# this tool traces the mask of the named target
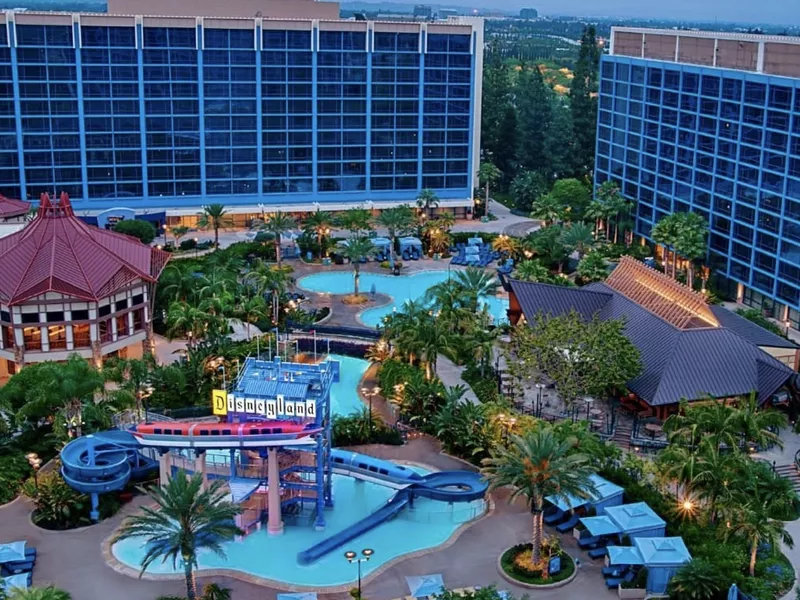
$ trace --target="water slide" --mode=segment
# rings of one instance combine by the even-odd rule
[[[427,475],[422,475],[406,467],[372,457],[335,449],[331,453],[331,462],[334,472],[377,483],[383,482],[399,491],[386,504],[363,519],[298,554],[298,562],[305,565],[313,563],[364,533],[392,519],[418,496],[444,502],[470,502],[484,497],[489,485],[479,473],[464,470],[435,472]]]
[[[140,445],[134,436],[124,431],[110,430],[80,437],[70,442],[61,452],[62,474],[65,481],[74,489],[82,493],[95,495],[123,489],[130,479],[140,479],[157,467],[157,463],[139,453]]]

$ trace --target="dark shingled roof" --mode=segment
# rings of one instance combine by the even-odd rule
[[[726,326],[679,329],[603,283],[594,283],[579,289],[511,280],[511,288],[529,322],[539,311],[557,316],[575,310],[587,320],[596,314],[601,320],[624,319],[626,334],[639,351],[643,367],[642,374],[628,382],[629,389],[652,406],[674,404],[684,399],[695,400],[707,397],[730,397],[757,392],[760,401],[766,401],[795,374],[791,369],[762,350],[740,331]]]
[[[727,309],[721,306],[711,305],[710,308],[719,321],[722,326],[732,330],[754,344],[761,347],[768,347],[797,349],[798,347],[795,343],[788,339],[778,335]]]

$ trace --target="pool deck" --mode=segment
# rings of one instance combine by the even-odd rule
[[[184,593],[182,580],[141,580],[118,573],[105,563],[102,553],[102,543],[129,513],[135,512],[146,499],[138,498],[111,519],[83,529],[64,532],[45,531],[30,523],[31,504],[23,498],[0,508],[0,522],[2,526],[2,542],[24,539],[39,550],[33,584],[39,586],[51,583],[70,592],[75,600],[105,600],[112,595],[115,600],[152,600],[160,595],[180,595]],[[507,504],[507,493],[501,490],[493,494],[495,509],[490,515],[461,530],[461,534],[451,543],[390,564],[375,576],[366,578],[363,595],[371,600],[388,600],[409,594],[404,576],[441,573],[448,588],[495,585],[521,596],[526,590],[509,585],[497,572],[497,558],[504,549],[527,539],[530,531],[530,514],[522,502]],[[572,536],[561,536],[566,551],[582,560],[577,578],[565,587],[535,592],[536,598],[546,600],[576,600],[617,597],[616,593],[606,591],[600,571],[602,561],[590,561],[584,552],[579,551]],[[464,469],[462,461],[441,454],[435,440],[423,436],[399,447],[373,446],[361,450],[384,458],[424,463],[440,469]],[[205,577],[198,572],[198,586],[215,581],[232,589],[235,600],[274,600],[280,590],[227,577]],[[325,594],[321,592],[323,600],[348,600],[347,593]],[[343,558],[343,568],[356,568],[346,564]]]

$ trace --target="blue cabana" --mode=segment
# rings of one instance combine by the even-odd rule
[[[400,253],[403,258],[407,260],[410,259],[414,260],[419,259],[422,253],[422,243],[417,237],[404,237],[399,240]]]
[[[30,573],[21,573],[19,574],[13,575],[0,579],[0,590],[4,590],[9,593],[13,588],[24,589],[28,589],[30,582]]]
[[[391,245],[391,240],[387,238],[383,237],[377,237],[369,239],[375,247],[378,255],[383,255],[388,257]]]
[[[25,552],[26,541],[16,541],[11,543],[0,544],[0,563],[19,561],[23,561],[26,559]]]
[[[592,536],[605,536],[617,534],[621,536],[626,535],[632,538],[641,537],[651,537],[664,536],[666,522],[655,513],[646,502],[604,507],[604,516],[581,518],[580,521]]]
[[[691,556],[681,537],[642,537],[634,539],[634,547],[616,547],[612,546],[608,548],[609,565],[642,565],[648,569],[647,592],[655,594],[663,594],[666,590],[670,580],[680,567],[691,560]]]
[[[296,593],[281,593],[277,594],[277,600],[317,600],[317,594],[313,592],[298,592]]]
[[[421,598],[441,594],[444,589],[444,584],[442,574],[431,574],[433,575],[415,576],[405,576],[411,593],[414,598]]]
[[[604,514],[607,507],[621,505],[623,500],[623,488],[603,478],[596,474],[592,474],[590,478],[595,487],[595,491],[590,493],[589,497],[585,499],[569,495],[565,498],[550,496],[544,498],[564,512],[579,508],[588,504],[597,510],[598,515]]]
[[[480,237],[474,237],[468,239],[468,245],[471,246],[478,246],[483,245],[483,239]]]

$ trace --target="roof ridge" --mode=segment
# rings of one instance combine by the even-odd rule
[[[81,262],[78,257],[76,253],[75,248],[72,242],[73,240],[69,238],[68,244],[80,272],[86,282],[87,287],[91,288],[92,284],[85,271]],[[96,290],[90,289],[92,296],[97,300],[97,295]]]
[[[670,343],[669,351],[664,353],[666,359],[663,364],[664,366],[659,372],[658,383],[652,396],[654,406],[658,405],[656,399],[663,384],[664,378],[664,367],[666,367],[673,363],[673,358],[677,351],[677,348],[679,344],[680,336],[673,336]],[[680,334],[682,331],[667,321],[663,321],[669,324],[679,332]]]
[[[532,282],[516,279],[508,279],[512,283],[519,283],[527,285],[536,285],[544,287],[554,288],[571,292],[577,292],[587,294],[592,294],[607,297],[613,297],[613,292],[602,292],[584,289],[583,287],[572,287],[542,282]]]

